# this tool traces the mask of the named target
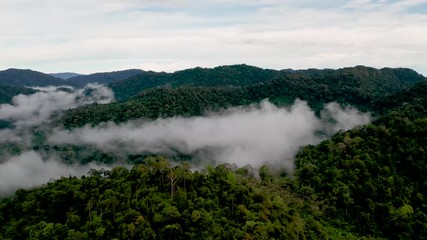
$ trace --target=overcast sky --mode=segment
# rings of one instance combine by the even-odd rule
[[[206,1],[194,0],[16,0],[0,0],[0,69],[15,68],[27,68],[45,72],[61,72],[68,71],[87,73],[135,68],[168,72],[197,66],[208,67],[244,63],[265,68],[281,69],[288,68],[335,68],[358,65],[378,67],[410,67],[427,76],[427,0],[334,0],[212,0]]]

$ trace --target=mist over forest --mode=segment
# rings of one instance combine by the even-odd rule
[[[183,154],[192,156],[192,161],[199,167],[223,163],[234,164],[240,167],[248,165],[257,169],[265,164],[292,172],[294,167],[294,158],[299,148],[305,145],[318,143],[340,130],[347,130],[356,126],[370,123],[371,117],[369,113],[363,113],[350,106],[343,108],[335,102],[326,104],[319,117],[308,107],[306,102],[297,99],[292,106],[279,108],[266,99],[257,104],[227,109],[219,112],[210,112],[204,116],[184,118],[185,117],[161,118],[154,120],[133,120],[118,124],[106,122],[97,126],[86,126],[69,130],[59,127],[46,130],[46,125],[52,124],[52,118],[61,111],[92,103],[106,103],[114,101],[114,93],[107,87],[92,84],[85,88],[76,90],[69,88],[65,91],[57,87],[37,87],[38,92],[29,96],[23,95],[16,95],[10,104],[1,104],[0,109],[0,119],[9,121],[15,127],[0,130],[3,142],[22,145],[22,153],[17,156],[2,156],[2,168],[7,174],[0,174],[0,179],[3,183],[0,192],[9,193],[21,187],[35,186],[62,176],[86,174],[92,168],[109,168],[104,165],[66,165],[57,152],[40,152],[33,150],[34,129],[42,131],[47,144],[56,145],[72,145],[93,146],[99,151],[116,155],[121,163],[125,163],[125,156],[131,154],[143,154],[172,155]],[[13,182],[13,187],[9,186]]]
[[[360,66],[342,69],[272,70],[243,65],[232,65],[209,69],[195,68],[168,74],[133,70],[78,76],[62,79],[29,70],[7,72],[0,84],[7,84],[12,72],[17,80],[25,72],[22,84],[15,80],[8,82],[17,95],[5,97],[0,106],[0,239],[37,237],[41,238],[100,239],[107,236],[131,239],[169,238],[173,236],[180,239],[213,236],[217,238],[281,239],[285,238],[356,239],[360,237],[372,238],[409,239],[427,237],[427,212],[423,194],[427,190],[426,173],[426,78],[410,69],[378,69]],[[57,81],[53,85],[30,83],[31,77],[44,83]]]

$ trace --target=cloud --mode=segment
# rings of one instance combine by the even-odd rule
[[[0,144],[9,143],[18,143],[23,142],[23,138],[20,136],[18,134],[15,130],[11,129],[0,129]]]
[[[52,157],[46,160],[43,160],[39,153],[32,151],[27,151],[18,156],[11,158],[4,162],[0,163],[0,195],[4,195],[13,193],[16,190],[20,188],[28,188],[44,184],[53,179],[57,179],[63,176],[65,177],[72,176],[79,176],[86,175],[90,169],[109,169],[109,167],[93,163],[86,165],[67,165]]]
[[[114,94],[109,88],[100,85],[90,84],[85,88],[78,90],[67,88],[71,91],[61,91],[56,87],[36,88],[41,91],[31,95],[18,95],[14,97],[11,104],[4,104],[0,105],[0,118],[11,122],[16,127],[12,128],[0,129],[0,195],[9,194],[19,188],[27,188],[43,184],[53,178],[58,178],[62,176],[79,176],[85,174],[91,169],[108,168],[105,166],[93,163],[86,165],[67,165],[50,152],[43,153],[50,156],[44,158],[38,152],[30,150],[35,139],[33,129],[44,132],[50,121],[52,116],[60,111],[86,104],[95,102],[106,103],[114,100]],[[23,152],[18,156],[12,156],[8,149],[8,144],[15,144]]]
[[[371,122],[371,115],[367,113],[362,113],[358,110],[350,106],[347,106],[343,109],[337,102],[333,102],[325,105],[324,109],[321,113],[321,118],[324,124],[323,129],[327,134],[331,135],[340,130],[345,130],[350,129],[358,125],[365,125]]]
[[[110,102],[115,99],[112,91],[106,87],[99,85],[90,84],[85,89],[77,90],[73,92],[59,91],[50,91],[40,92],[30,95],[18,95],[12,98],[12,104],[0,104],[0,119],[11,121],[16,126],[19,128],[38,125],[48,121],[56,113],[60,110],[65,110],[86,104],[93,103],[93,102],[106,103]],[[88,89],[93,89],[88,95]]]
[[[52,92],[59,91],[57,90],[62,88],[64,89],[68,89],[69,91],[73,91],[74,89],[74,88],[70,86],[65,85],[63,86],[51,86],[41,87],[37,86],[33,87],[28,87],[39,91],[46,92]]]
[[[3,0],[0,4],[0,51],[2,55],[0,66],[30,68],[47,72],[72,71],[87,73],[98,71],[108,71],[129,68],[141,68],[146,70],[169,71],[198,66],[210,67],[227,64],[244,63],[275,69],[292,68],[324,67],[333,68],[363,64],[375,67],[411,67],[426,74],[427,16],[420,11],[410,11],[427,2],[423,0],[391,1],[374,1],[370,0],[334,1],[295,0],[239,1],[221,0],[205,2],[190,0],[152,1],[148,0],[106,1],[58,1],[48,0],[36,2],[18,0],[9,2]]]
[[[301,146],[317,143],[323,138],[316,133],[321,132],[332,133],[324,128],[331,128],[335,131],[342,128],[348,129],[360,124],[369,123],[370,119],[369,114],[361,113],[351,107],[343,109],[337,104],[333,103],[327,105],[323,112],[325,119],[318,119],[305,102],[298,100],[290,109],[278,108],[267,101],[263,101],[260,105],[254,105],[250,107],[236,108],[224,112],[201,117],[185,118],[178,117],[167,119],[160,119],[150,122],[132,121],[122,124],[106,123],[96,127],[86,126],[82,128],[70,130],[56,129],[49,138],[49,142],[53,144],[81,144],[94,146],[104,151],[118,153],[144,153],[167,154],[180,153],[198,156],[198,160],[205,162],[236,164],[242,166],[249,164],[254,167],[267,163],[292,170],[294,156]]]

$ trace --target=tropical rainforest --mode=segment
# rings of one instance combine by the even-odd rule
[[[46,164],[53,164],[49,156],[56,154],[65,168],[76,165],[104,164],[105,168],[93,168],[82,176],[66,175],[29,188],[16,189],[12,192],[0,194],[0,239],[427,239],[427,148],[427,79],[410,69],[390,68],[377,69],[361,66],[340,69],[272,70],[243,65],[233,65],[214,68],[196,68],[171,73],[143,71],[105,81],[117,100],[110,103],[85,103],[81,106],[67,105],[51,115],[49,121],[34,125],[5,116],[2,112],[11,101],[11,95],[21,93],[30,96],[34,93],[19,84],[7,91],[1,93],[0,120],[5,122],[0,137],[15,131],[16,140],[0,140],[0,172],[8,163],[27,151],[39,152]],[[70,143],[52,141],[50,136],[56,131],[70,133],[79,129],[83,132],[101,126],[122,126],[135,120],[144,124],[161,119],[165,121],[192,119],[246,106],[255,106],[266,99],[279,109],[286,109],[300,101],[304,101],[318,119],[323,116],[325,107],[332,101],[343,107],[351,106],[373,117],[370,123],[328,134],[316,131],[319,140],[299,147],[292,157],[293,168],[281,168],[261,158],[256,166],[220,162],[200,164],[203,156],[177,150],[175,154],[145,151],[120,153],[77,141]],[[97,96],[97,90],[88,88],[76,95],[77,100],[90,96]],[[119,149],[128,149],[123,143],[115,142]],[[238,113],[250,111],[245,108]],[[118,138],[121,133],[113,132]]]

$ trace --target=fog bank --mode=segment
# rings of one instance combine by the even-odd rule
[[[86,88],[69,92],[70,91],[53,91],[52,87],[43,88],[38,90],[44,90],[31,95],[24,95],[20,94],[12,98],[12,104],[0,104],[0,119],[11,121],[16,127],[20,128],[38,125],[49,121],[54,114],[60,110],[65,110],[79,106],[95,102],[102,103],[107,103],[114,100],[114,93],[108,88],[101,85],[90,84]]]
[[[267,163],[292,170],[294,156],[300,147],[309,144],[316,144],[326,136],[319,136],[319,131],[330,134],[340,129],[349,129],[357,125],[370,123],[370,115],[349,107],[342,109],[339,104],[333,103],[327,104],[321,114],[322,118],[317,118],[306,102],[297,100],[293,106],[288,109],[277,107],[267,101],[248,107],[234,108],[225,112],[201,117],[186,118],[178,117],[166,119],[160,119],[150,122],[132,121],[118,125],[110,122],[94,127],[87,126],[72,130],[56,129],[48,140],[54,144],[86,144],[94,146],[104,151],[118,153],[144,153],[167,154],[180,153],[194,155],[204,162],[211,161],[218,163],[232,163],[242,166],[249,164],[254,167]]]
[[[85,165],[67,165],[62,162],[53,156],[46,160],[43,160],[39,153],[32,151],[27,151],[18,156],[10,158],[9,160],[3,163],[0,163],[0,195],[9,194],[20,188],[28,188],[44,184],[53,179],[57,179],[63,176],[67,177],[70,176],[81,176],[87,174],[90,169],[98,169],[103,168],[108,169],[108,167],[94,163],[92,163]]]

